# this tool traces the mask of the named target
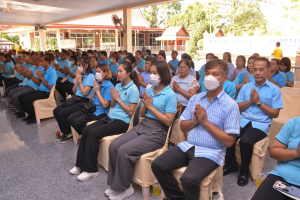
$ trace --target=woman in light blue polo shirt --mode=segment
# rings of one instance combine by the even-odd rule
[[[283,57],[280,61],[280,66],[279,68],[282,73],[284,73],[284,74],[286,78],[286,83],[285,87],[293,87],[294,83],[294,74],[291,70],[291,60],[287,57]]]
[[[156,61],[150,68],[150,82],[155,86],[143,92],[143,103],[139,113],[141,117],[146,117],[139,124],[113,141],[109,148],[109,162],[108,179],[107,183],[109,187],[105,192],[105,195],[112,199],[123,199],[133,194],[134,191],[131,185],[134,169],[134,164],[143,154],[154,151],[160,148],[162,148],[165,143],[169,126],[173,123],[175,116],[177,105],[177,99],[175,93],[169,86],[172,77],[167,63],[163,61]]]
[[[80,145],[78,150],[76,163],[74,167],[70,170],[70,173],[75,175],[81,173],[77,178],[78,180],[82,181],[86,181],[93,177],[95,177],[99,175],[97,163],[98,154],[99,150],[99,142],[102,138],[107,136],[116,135],[126,132],[129,126],[130,121],[139,100],[139,84],[137,74],[132,67],[131,63],[124,61],[118,68],[118,77],[121,82],[114,87],[116,88],[110,88],[112,98],[111,103],[111,108],[107,117],[100,119],[94,123],[84,128]]]
[[[80,102],[88,102],[90,97],[93,93],[93,86],[95,79],[91,67],[89,59],[87,57],[83,57],[77,61],[76,82],[73,88],[73,92],[76,93],[74,97],[66,101],[61,105],[55,108],[53,112],[55,118],[60,128],[61,136],[55,139],[60,143],[65,143],[73,139],[71,131],[71,127],[68,121],[68,116],[72,114],[80,109]]]
[[[86,126],[86,122],[87,123],[91,121],[102,119],[104,117],[106,117],[109,111],[110,103],[112,99],[110,89],[114,87],[112,83],[110,81],[111,77],[111,73],[108,65],[104,64],[99,64],[96,69],[96,72],[94,84],[94,91],[92,95],[90,96],[90,100],[96,107],[96,111],[93,113],[88,114],[88,115],[83,113],[80,111],[78,111],[74,113],[68,117],[68,120],[71,126],[76,130],[79,135],[82,135],[82,132]]]
[[[270,157],[276,160],[280,161],[276,166],[274,170],[269,173],[269,174],[259,187],[256,192],[252,198],[252,200],[270,199],[283,200],[287,200],[292,199],[283,194],[277,190],[272,187],[276,181],[281,181],[287,183],[289,188],[295,186],[298,188],[300,187],[300,177],[299,179],[300,170],[300,117],[295,117],[287,122],[283,127],[276,137],[276,139],[270,147]],[[294,188],[294,192],[300,191],[298,189]]]
[[[143,54],[139,49],[138,52],[137,50],[135,54],[136,60],[137,68],[136,68],[140,74],[145,71],[145,62]]]
[[[237,76],[238,75],[243,73],[247,73],[247,69],[245,68],[246,60],[245,56],[241,55],[239,55],[236,60],[236,68],[232,69],[229,70],[228,79],[228,80],[232,82]]]
[[[66,98],[66,93],[73,95],[74,94],[72,88],[73,90],[74,85],[73,81],[76,76],[76,72],[75,72],[77,68],[77,57],[75,56],[71,56],[70,59],[70,67],[65,66],[66,74],[67,76],[61,81],[62,83],[57,86],[56,85],[56,90],[60,93],[61,97],[61,101],[65,101],[67,97]]]
[[[0,86],[3,86],[2,81],[3,80],[7,79],[8,77],[9,79],[9,76],[14,74],[13,64],[11,63],[11,59],[12,59],[10,55],[8,54],[0,54],[0,58],[1,60],[4,64],[1,66],[0,67],[2,71],[2,73],[0,77]]]
[[[119,63],[118,65],[116,55],[115,53],[111,53],[109,57],[110,65],[110,69],[112,74],[112,78],[111,81],[114,86],[117,84],[118,70]]]
[[[256,57],[254,56],[252,56],[248,58],[248,62],[247,67],[248,72],[239,74],[234,80],[233,82],[236,86],[237,91],[238,90],[244,85],[250,82],[255,81],[253,74],[253,71],[254,61]],[[246,75],[247,73],[247,77]],[[245,78],[246,76],[246,80]]]

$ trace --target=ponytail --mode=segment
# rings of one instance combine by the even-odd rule
[[[137,87],[139,91],[140,89],[140,84],[138,78],[138,76],[131,63],[127,61],[124,61],[122,64],[125,71],[128,73],[130,72],[131,73],[130,75],[131,81],[132,79],[134,83]]]

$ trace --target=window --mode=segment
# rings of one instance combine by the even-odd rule
[[[161,33],[150,33],[149,36],[149,46],[160,46],[161,42],[162,41],[156,41],[155,38],[159,37],[163,34]]]
[[[109,49],[113,48],[113,50],[116,46],[115,35],[114,33],[105,33],[107,34],[102,34],[101,49]]]
[[[76,42],[76,48],[93,48],[94,46],[94,34],[86,33],[71,33],[70,35],[70,39],[74,39]]]
[[[136,35],[136,46],[141,46],[146,43],[144,41],[145,35],[144,34],[138,33]],[[135,34],[132,34],[132,46],[135,46]]]

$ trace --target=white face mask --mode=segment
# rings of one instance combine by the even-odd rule
[[[120,56],[123,58],[124,58],[127,56],[125,55]]]
[[[70,61],[70,64],[73,65],[76,63],[74,61]]]
[[[205,88],[209,91],[213,91],[217,89],[220,85],[219,82],[220,84],[220,82],[223,78],[219,81],[220,80],[218,80],[214,77],[210,75],[208,77],[207,75],[204,79],[204,84]]]
[[[206,62],[210,61],[208,60],[210,59],[206,59]]]
[[[78,70],[82,75],[83,71],[83,67],[77,67]]]
[[[149,81],[150,81],[152,85],[157,86],[160,84],[160,79],[159,81],[160,76],[158,75],[150,74],[150,78]]]
[[[95,79],[98,81],[102,81],[103,79],[103,78],[102,74],[101,74],[97,72],[95,75]]]

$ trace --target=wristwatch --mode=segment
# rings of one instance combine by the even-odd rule
[[[257,106],[260,107],[263,103],[260,101],[259,105],[258,103]]]
[[[118,102],[120,104],[122,102],[121,98]]]

